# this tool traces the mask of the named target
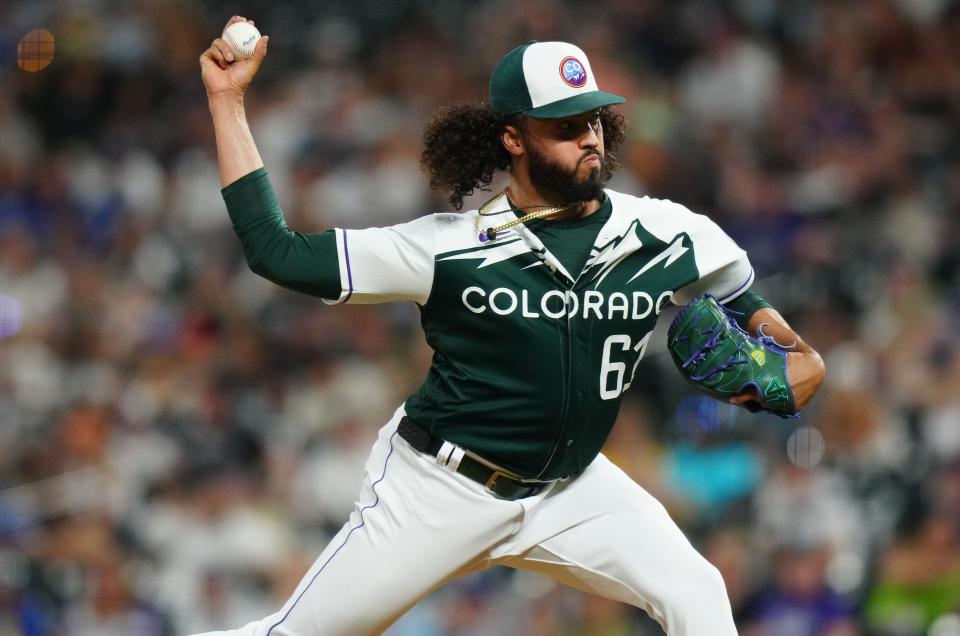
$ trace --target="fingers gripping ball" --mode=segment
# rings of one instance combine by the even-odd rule
[[[796,417],[797,410],[793,394],[786,373],[787,351],[770,337],[763,334],[761,329],[759,337],[752,337],[738,325],[732,312],[720,305],[712,295],[705,295],[693,300],[683,308],[673,321],[668,330],[668,346],[673,360],[683,376],[699,390],[715,398],[726,400],[752,387],[756,389],[760,402],[751,401],[744,404],[751,411],[767,410],[783,417]]]
[[[247,22],[235,22],[227,27],[224,31],[223,38],[228,44],[237,60],[242,60],[248,58],[253,55],[257,43],[261,37],[260,33],[256,27]]]

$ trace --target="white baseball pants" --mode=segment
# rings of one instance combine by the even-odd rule
[[[395,433],[403,411],[401,407],[380,432],[366,465],[366,475],[352,516],[316,560],[284,607],[273,615],[233,631],[213,632],[206,636],[355,636],[381,633],[419,600],[450,579],[497,565],[539,572],[577,589],[640,607],[661,624],[669,636],[724,636],[737,634],[721,574],[693,548],[662,505],[601,454],[579,477],[558,482],[536,496],[508,502],[488,494],[483,486],[437,464],[434,459],[413,449]]]

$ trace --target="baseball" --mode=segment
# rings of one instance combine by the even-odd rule
[[[223,34],[223,38],[229,45],[237,60],[242,60],[250,57],[254,52],[257,43],[261,36],[257,28],[248,22],[236,22],[227,27]]]

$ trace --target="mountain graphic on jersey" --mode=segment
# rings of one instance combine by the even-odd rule
[[[615,239],[597,251],[587,265],[585,273],[593,278],[595,289],[599,287],[609,273],[622,264],[623,261],[641,251],[644,245],[641,236],[641,232],[645,235],[648,243],[659,247],[662,242],[652,237],[641,229],[639,221],[633,221],[625,234]],[[655,256],[649,258],[646,263],[626,282],[630,282],[659,263],[664,262],[664,268],[668,267],[690,250],[683,242],[689,238],[682,235],[677,237],[665,248]]]
[[[469,260],[479,261],[476,268],[483,268],[522,255],[529,254],[530,250],[522,239],[518,237],[509,241],[494,243],[495,244],[460,250],[442,255],[438,255],[436,261]]]
[[[578,277],[574,289],[581,287],[586,280],[592,289],[614,293],[629,290],[650,293],[655,291],[657,296],[690,282],[689,274],[696,275],[689,238],[684,234],[676,237],[668,245],[644,231],[638,221],[632,221],[625,234],[617,237],[600,248],[594,247],[582,274]],[[438,264],[453,261],[467,261],[478,271],[497,264],[503,266],[490,273],[491,282],[500,281],[503,274],[502,267],[524,271],[545,264],[549,270],[557,269],[545,261],[546,251],[530,245],[519,236],[506,242],[475,247],[439,254],[436,260]],[[651,286],[647,283],[641,288],[631,283],[646,273],[657,268],[665,275],[654,277],[654,289],[646,289]],[[686,265],[676,268],[686,270],[686,276],[671,272],[667,275],[665,271],[687,255]],[[607,277],[616,271],[617,275],[606,284]],[[540,280],[542,275],[534,274],[530,281]],[[530,293],[534,289],[525,286],[515,292],[525,289]],[[629,271],[630,275],[624,279],[624,274]]]
[[[639,223],[634,223],[626,235],[600,252],[588,262],[583,275],[593,289],[604,290],[638,290],[658,296],[666,292],[672,292],[697,279],[698,275],[690,238],[682,233],[666,243],[645,232]]]
[[[640,321],[660,314],[676,289],[696,280],[697,272],[689,237],[683,233],[667,243],[653,236],[635,219],[621,235],[592,250],[584,270],[572,285],[565,285],[547,251],[519,237],[498,244],[476,246],[437,255],[437,266],[447,279],[463,281],[460,291],[460,304],[472,314],[487,315],[490,320],[518,318],[522,320],[575,318],[605,321]],[[629,324],[630,331],[641,325]]]

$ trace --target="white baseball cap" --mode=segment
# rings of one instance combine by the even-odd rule
[[[580,47],[564,42],[543,42],[531,41],[514,49],[501,59],[491,76],[489,87],[490,105],[495,112],[504,115],[520,113],[531,117],[547,119],[565,117],[591,111],[602,107],[626,102],[623,97],[599,90],[588,59]]]

